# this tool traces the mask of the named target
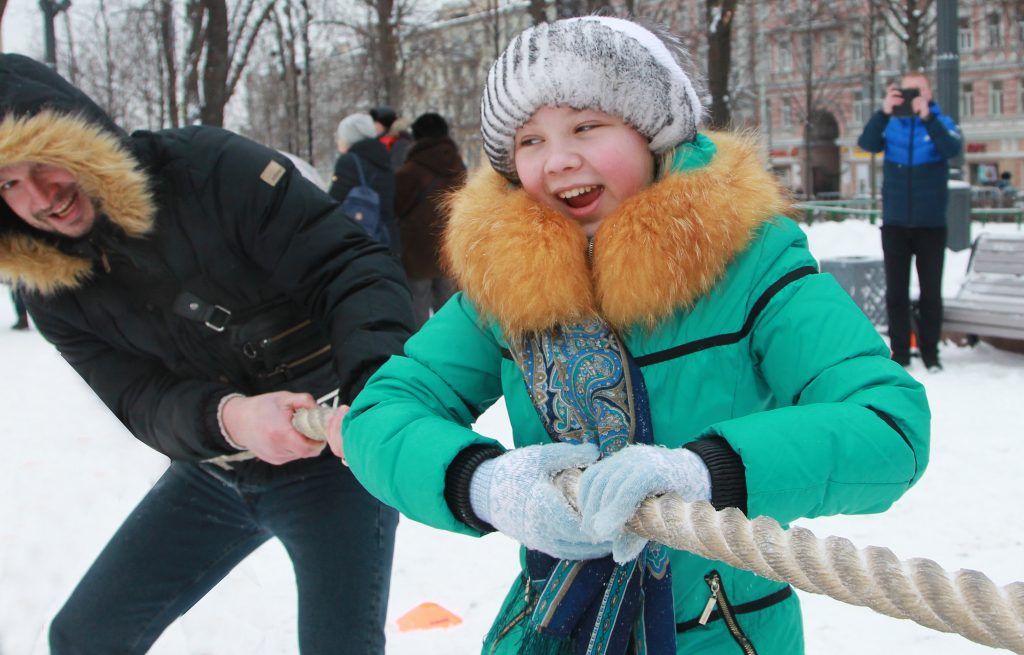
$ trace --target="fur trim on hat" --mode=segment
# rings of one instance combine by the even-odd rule
[[[776,178],[764,169],[754,141],[725,133],[709,135],[717,147],[717,154],[709,166],[688,173],[673,173],[623,202],[601,225],[594,237],[593,269],[587,264],[587,238],[577,223],[532,200],[524,191],[485,167],[476,173],[464,188],[449,199],[451,214],[445,234],[444,251],[451,274],[484,317],[497,320],[507,338],[540,331],[600,314],[618,331],[641,325],[649,328],[679,309],[691,306],[720,280],[731,260],[745,247],[759,225],[789,208]]]
[[[619,18],[589,16],[545,23],[528,28],[517,36],[491,66],[481,101],[481,127],[484,149],[493,167],[510,180],[517,180],[513,162],[515,133],[541,106],[566,106],[576,109],[594,109],[617,116],[649,140],[651,152],[660,154],[695,137],[703,112],[703,107],[692,80],[663,40],[640,24]]]
[[[23,162],[37,162],[62,167],[74,175],[81,189],[96,205],[97,214],[101,213],[132,237],[141,237],[153,228],[155,207],[145,174],[117,136],[81,117],[45,111],[32,116],[7,116],[0,123],[0,166]],[[64,253],[52,245],[19,230],[0,231],[0,276],[28,289],[49,294],[64,288],[76,288],[89,276],[93,266],[89,261]]]

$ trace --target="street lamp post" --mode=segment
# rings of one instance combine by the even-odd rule
[[[956,0],[937,0],[937,100],[944,113],[960,126],[959,106],[960,64],[958,49],[958,17]],[[964,156],[961,154],[950,160],[950,174],[952,179],[963,179]]]

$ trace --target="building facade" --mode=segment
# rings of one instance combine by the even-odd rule
[[[867,196],[880,182],[881,159],[859,149],[855,143],[870,115],[880,108],[887,85],[898,82],[906,67],[905,45],[878,19],[872,26],[870,3],[777,1],[747,5],[760,23],[759,61],[766,71],[748,71],[765,76],[762,121],[746,120],[760,129],[774,170],[794,191],[820,197],[839,196],[846,197]],[[965,139],[965,179],[976,185],[994,184],[1001,173],[1009,171],[1016,185],[1024,175],[1024,3],[961,0],[958,11],[960,69],[959,120]],[[934,25],[926,41],[931,51],[925,67],[935,90]],[[811,157],[807,156],[804,131],[809,125]],[[872,181],[872,161],[876,172]]]

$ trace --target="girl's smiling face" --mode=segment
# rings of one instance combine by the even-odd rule
[[[516,132],[514,161],[517,174],[524,189],[530,197],[580,224],[589,237],[593,235],[601,223],[626,199],[651,184],[654,173],[654,158],[644,137],[617,117],[597,110],[577,110],[566,107],[545,106],[540,109]]]

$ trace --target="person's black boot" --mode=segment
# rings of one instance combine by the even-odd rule
[[[922,354],[922,362],[928,371],[933,373],[938,372],[943,370],[943,368],[937,353],[929,354]]]
[[[26,318],[19,318],[17,322],[13,325],[11,329],[16,330],[25,330],[29,329],[29,324]]]
[[[909,367],[911,362],[911,357],[909,353],[900,353],[892,352],[891,359],[899,364],[904,367]]]

